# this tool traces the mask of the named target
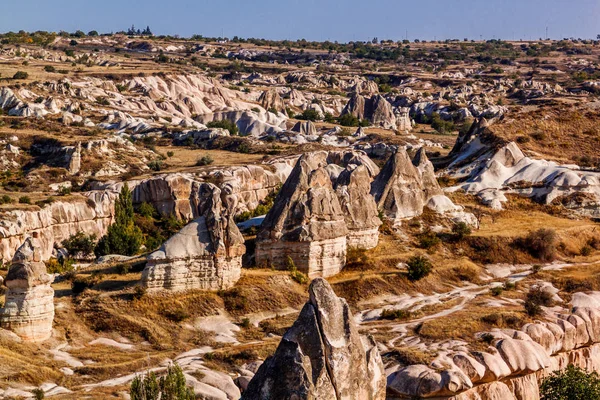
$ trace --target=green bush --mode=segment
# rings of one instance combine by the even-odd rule
[[[531,232],[525,237],[516,239],[515,243],[531,255],[543,261],[552,261],[556,258],[557,236],[554,230],[545,228],[541,228],[541,229]]]
[[[307,109],[302,112],[302,114],[296,116],[297,119],[312,121],[316,121],[320,119],[319,117],[319,113],[315,110],[311,109]]]
[[[538,315],[542,312],[541,306],[549,307],[553,305],[552,295],[547,291],[542,290],[540,286],[536,286],[531,288],[527,294],[524,304],[525,311],[528,315],[533,317]]]
[[[122,275],[129,273],[130,269],[130,265],[124,263],[120,263],[115,266],[115,270],[117,274]]]
[[[13,75],[13,79],[17,80],[18,79],[27,79],[29,75],[28,74],[27,72],[22,71],[18,71]]]
[[[494,287],[490,289],[490,294],[491,292],[492,296],[499,296],[503,291],[503,287],[501,286],[494,286]]]
[[[136,376],[131,384],[130,391],[130,400],[193,400],[196,398],[192,389],[186,386],[186,380],[182,370],[177,364],[168,366],[166,375],[158,379],[153,372],[148,373],[145,377]]]
[[[235,123],[232,122],[228,120],[221,120],[219,121],[213,121],[208,123],[207,126],[209,128],[220,128],[228,130],[231,136],[232,135],[233,136],[238,135],[239,131]]]
[[[286,266],[288,270],[289,272],[290,270],[290,277],[295,281],[300,284],[306,284],[308,281],[308,277],[304,274],[302,272],[298,271],[293,260],[289,255],[286,260]]]
[[[47,72],[52,73],[56,72],[56,70],[54,66],[50,66],[48,65],[44,67],[44,70]]]
[[[467,236],[471,234],[471,229],[467,223],[463,222],[459,222],[453,225],[452,231],[457,240],[461,240],[465,238]]]
[[[214,162],[213,158],[209,155],[204,155],[197,160],[196,165],[197,166],[206,166],[210,165]]]
[[[64,258],[62,257],[58,259],[52,258],[45,262],[46,268],[48,273],[53,274],[57,273],[62,274],[75,270],[73,266],[74,262],[71,258]]]
[[[31,199],[29,196],[21,196],[19,199],[19,203],[22,204],[32,204]]]
[[[404,320],[408,319],[413,315],[410,311],[402,309],[396,309],[398,310],[390,309],[383,309],[380,316],[380,319],[391,320]]]
[[[408,276],[409,280],[413,281],[417,281],[425,277],[430,274],[433,268],[432,264],[426,257],[422,256],[413,256],[408,260],[407,264]]]
[[[138,213],[142,216],[148,218],[153,218],[156,214],[156,210],[152,204],[146,202],[142,202],[140,206],[138,208]]]
[[[420,248],[426,249],[430,249],[437,246],[441,241],[439,237],[438,237],[436,233],[430,230],[428,230],[418,235],[419,245]]]
[[[67,239],[62,242],[62,246],[66,249],[71,256],[75,256],[80,255],[84,257],[93,254],[96,244],[96,234],[88,235],[81,231],[76,234],[72,235]]]
[[[540,387],[540,395],[541,400],[585,400],[600,399],[600,378],[596,372],[589,373],[581,368],[572,365],[568,365],[566,369],[562,371],[554,371],[551,375],[544,379]]]
[[[43,400],[45,397],[45,392],[40,388],[36,388],[31,391],[31,392],[36,400]]]
[[[339,124],[343,126],[354,127],[358,127],[360,122],[358,118],[351,114],[345,114],[341,116],[338,119]]]
[[[126,183],[124,185],[115,204],[115,223],[108,227],[107,234],[100,239],[95,249],[95,253],[97,257],[109,254],[135,255],[139,250],[143,242],[143,235],[141,229],[134,224],[134,211],[132,201],[132,194]]]
[[[13,202],[10,196],[9,196],[5,194],[0,197],[0,204],[11,204]]]
[[[441,134],[447,134],[453,132],[456,128],[453,122],[443,120],[438,113],[434,113],[432,116],[431,123],[431,127]]]

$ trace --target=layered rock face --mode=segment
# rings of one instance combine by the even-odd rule
[[[337,274],[345,264],[347,230],[343,211],[332,185],[327,167],[327,152],[315,152],[302,155],[281,190],[272,208],[266,216],[256,240],[256,264],[268,264],[280,268],[286,268],[288,256],[293,260],[296,267],[310,277],[329,276]]]
[[[237,199],[230,189],[220,190],[214,185],[206,183],[200,186],[198,196],[204,199],[198,212],[201,216],[190,223],[163,244],[161,248],[148,256],[146,267],[142,274],[142,284],[150,290],[163,289],[175,291],[193,289],[216,290],[226,289],[234,285],[241,275],[242,256],[245,252],[244,239],[233,220],[233,214],[227,210],[235,209]]]
[[[385,400],[385,375],[379,351],[371,338],[361,337],[358,333],[350,310],[345,300],[338,298],[325,280],[316,278],[311,284],[309,290],[310,297],[293,326],[284,335],[274,355],[266,360],[258,370],[241,397],[245,400],[264,399],[278,400],[291,399],[336,399],[359,400]]]
[[[0,327],[13,331],[25,341],[40,342],[50,338],[52,331],[52,326],[54,315],[54,291],[50,285],[54,279],[46,272],[46,267],[42,260],[41,247],[37,239],[29,237],[18,250],[15,255],[5,281],[8,290],[6,294],[4,308],[0,309]]]
[[[80,194],[84,197],[76,201],[57,201],[37,210],[16,210],[3,213],[0,219],[0,259],[4,261],[11,260],[16,251],[28,235],[35,233],[39,236],[37,241],[42,260],[48,260],[51,256],[55,243],[59,243],[80,231],[90,234],[94,234],[98,237],[102,236],[112,222],[114,204],[117,194],[111,191],[93,191]]]
[[[420,365],[407,366],[389,375],[387,381],[389,398],[398,398],[415,397],[466,400],[484,399],[489,400],[517,400],[526,399],[539,400],[539,383],[553,371],[564,369],[569,365],[575,365],[590,371],[600,371],[600,302],[587,300],[599,297],[597,292],[593,297],[580,293],[574,293],[572,302],[574,307],[569,311],[565,310],[548,314],[545,322],[538,321],[524,325],[521,330],[503,329],[496,329],[488,333],[494,338],[491,346],[485,351],[471,351],[463,345],[460,349],[442,351],[430,366]]]
[[[370,194],[371,177],[366,166],[362,165],[350,164],[347,168],[340,173],[335,185],[336,192],[345,215],[346,224],[348,229],[347,242],[347,246],[365,249],[373,248],[377,246],[379,237],[378,229],[382,223],[378,216],[377,204],[374,199]]]

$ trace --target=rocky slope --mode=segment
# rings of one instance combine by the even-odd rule
[[[527,157],[515,142],[508,142],[495,135],[488,121],[482,119],[474,125],[471,130],[458,138],[455,146],[450,154],[450,162],[443,172],[462,182],[450,190],[462,189],[478,196],[485,204],[500,210],[508,192],[531,198],[543,204],[560,204],[583,215],[595,218],[599,216],[600,194],[600,172],[581,170],[577,165],[560,165],[556,163]]]

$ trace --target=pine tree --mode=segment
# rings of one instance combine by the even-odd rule
[[[134,210],[132,200],[132,194],[125,182],[115,204],[115,221],[108,229],[107,234],[100,239],[94,251],[97,257],[112,254],[133,255],[137,254],[143,242],[143,234],[139,227],[134,224]]]
[[[155,374],[151,372],[143,378],[138,376],[133,380],[130,389],[130,394],[131,400],[194,400],[195,396],[192,390],[186,386],[186,381],[182,369],[177,365],[172,365],[167,368],[167,374],[158,380]]]

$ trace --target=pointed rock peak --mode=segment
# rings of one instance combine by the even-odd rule
[[[429,161],[428,156],[427,158],[426,152],[424,147],[421,147],[416,153],[414,158],[413,159],[413,164],[417,167],[424,165],[425,165],[430,162]]]

